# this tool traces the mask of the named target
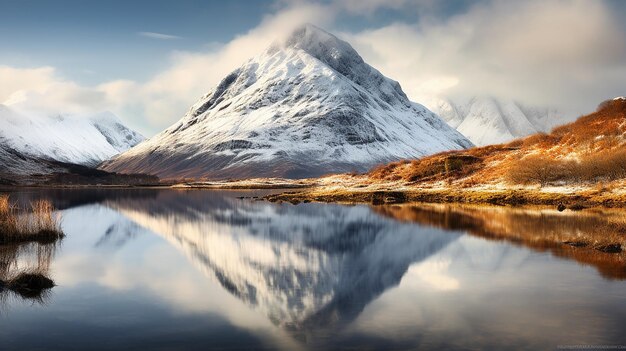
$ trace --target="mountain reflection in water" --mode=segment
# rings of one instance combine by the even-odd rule
[[[347,324],[356,318],[366,305],[387,289],[398,284],[410,265],[423,260],[458,238],[460,234],[429,228],[421,229],[391,220],[382,220],[367,207],[357,206],[346,208],[334,205],[305,204],[298,206],[279,206],[249,202],[227,197],[207,198],[190,193],[184,198],[173,192],[159,197],[157,201],[128,199],[105,203],[136,223],[161,235],[184,252],[205,274],[215,277],[229,292],[265,314],[275,324],[304,336],[312,332],[328,331]]]
[[[19,253],[12,248],[0,253],[0,267],[39,267],[57,282],[45,306],[6,298],[1,315],[0,342],[5,350],[38,349],[242,349],[325,350],[332,349],[554,349],[563,344],[626,344],[622,326],[626,319],[626,301],[623,253],[612,254],[596,251],[595,246],[622,240],[619,212],[563,212],[509,208],[441,205],[350,206],[308,203],[296,205],[237,199],[241,196],[262,196],[266,191],[191,191],[147,189],[107,190],[26,189],[11,196],[25,203],[38,198],[50,199],[63,212],[63,228],[68,236],[51,252],[32,249]],[[51,332],[41,335],[34,326],[39,324]],[[582,237],[589,239],[585,246],[578,245]]]

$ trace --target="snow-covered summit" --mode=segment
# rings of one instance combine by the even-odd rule
[[[303,50],[360,86],[366,89],[375,89],[380,92],[385,101],[393,101],[394,97],[400,100],[408,100],[399,83],[383,76],[379,71],[368,65],[350,44],[337,38],[333,35],[311,24],[307,24],[296,30],[285,40],[283,47]]]
[[[0,148],[14,155],[23,155],[27,157],[64,162],[89,166],[94,166],[107,159],[134,146],[145,139],[140,134],[127,128],[116,116],[109,112],[104,112],[87,116],[67,115],[50,115],[39,113],[17,111],[10,106],[0,105]],[[3,164],[6,160],[0,159]]]
[[[379,71],[368,65],[348,43],[312,25],[306,25],[295,30],[284,40],[278,42],[231,73],[196,103],[181,120],[148,141],[103,164],[103,169],[118,172],[155,174],[162,178],[175,177],[238,178],[267,176],[308,177],[334,172],[363,171],[377,164],[405,158],[414,158],[441,151],[470,147],[471,143],[423,106],[409,101],[398,83],[383,76]]]

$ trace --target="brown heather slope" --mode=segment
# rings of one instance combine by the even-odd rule
[[[604,101],[594,113],[581,117],[572,123],[558,127],[548,134],[541,133],[513,141],[509,143],[441,153],[416,160],[407,160],[380,166],[363,175],[341,175],[322,178],[316,182],[320,185],[309,190],[269,196],[269,200],[302,201],[331,201],[393,203],[410,201],[431,202],[461,202],[503,204],[563,204],[574,207],[593,206],[626,207],[626,98]]]
[[[601,104],[596,112],[582,117],[572,123],[555,128],[550,134],[537,134],[503,144],[442,153],[417,160],[392,163],[375,169],[368,174],[372,180],[419,182],[443,180],[447,182],[457,182],[460,187],[499,182],[505,182],[512,185],[521,184],[559,185],[559,181],[569,184],[578,184],[591,182],[623,180],[626,176],[626,99],[608,100]]]

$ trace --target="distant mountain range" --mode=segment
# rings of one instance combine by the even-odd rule
[[[0,174],[26,175],[51,173],[64,170],[63,164],[71,164],[94,168],[101,162],[119,153],[127,150],[144,140],[143,136],[127,127],[112,113],[106,112],[84,116],[66,115],[49,115],[19,112],[7,105],[0,105]]]
[[[468,138],[471,142],[478,146],[503,143],[539,132],[548,132],[556,126],[569,122],[554,108],[543,108],[526,106],[513,100],[501,99],[490,97],[475,97],[466,101],[437,98],[430,100],[426,104],[433,112],[437,114],[451,126]]]
[[[198,101],[180,121],[144,143],[104,163],[102,170],[124,173],[148,173],[164,178],[181,178],[312,177],[329,173],[365,171],[377,164],[409,158],[415,158],[442,151],[472,147],[468,140],[423,106],[410,101],[397,82],[387,78],[365,62],[348,43],[312,25],[306,25],[292,32],[285,41],[275,44],[228,75],[213,89]]]

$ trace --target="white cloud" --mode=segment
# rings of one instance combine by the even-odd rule
[[[531,104],[554,105],[574,116],[592,110],[602,99],[624,94],[623,87],[626,80],[626,47],[624,26],[603,1],[537,1],[515,2],[488,1],[471,7],[464,13],[443,20],[427,11],[438,4],[432,0],[355,1],[351,0],[317,3],[294,0],[284,0],[277,3],[275,13],[264,17],[258,26],[226,43],[213,43],[197,52],[173,52],[168,68],[143,82],[118,80],[87,87],[65,79],[52,67],[22,69],[0,66],[0,101],[19,101],[24,105],[55,111],[72,112],[107,109],[121,116],[132,127],[149,136],[177,121],[196,100],[214,86],[228,73],[263,50],[274,40],[302,23],[311,22],[333,31],[333,25],[340,24],[344,14],[369,16],[381,7],[414,11],[418,6],[425,14],[418,24],[393,23],[382,27],[337,35],[351,42],[367,61],[386,75],[399,81],[409,96],[417,102],[434,94],[443,94],[458,97],[486,94],[515,99]]]
[[[0,75],[2,82],[0,89],[0,103],[15,105],[26,109],[72,113],[81,113],[87,111],[100,110],[106,108],[105,93],[96,89],[81,86],[74,82],[66,80],[59,76],[54,68],[46,67],[30,69],[15,68],[6,66],[0,66]]]
[[[622,39],[625,33],[624,27],[604,2],[574,1],[562,1],[491,2],[472,7],[468,12],[442,21],[434,22],[426,18],[418,25],[395,23],[382,28],[344,35],[370,63],[388,76],[398,79],[409,96],[416,100],[436,93],[462,97],[484,94],[516,99],[527,103],[543,105],[554,105],[573,115],[591,111],[602,100],[621,93],[626,79],[626,44]]]
[[[407,5],[412,0],[343,0],[339,1],[335,1],[335,6],[342,10],[350,13],[370,15],[374,13],[378,9],[382,7],[387,8],[395,9],[399,9]]]
[[[272,15],[265,16],[257,27],[225,44],[219,45],[213,43],[206,52],[175,52],[171,55],[169,68],[144,82],[125,80],[110,81],[96,86],[86,87],[64,79],[51,67],[32,69],[22,69],[7,67],[0,67],[0,75],[4,84],[0,89],[0,103],[11,103],[34,109],[55,112],[79,113],[107,109],[119,115],[132,127],[149,136],[176,122],[193,103],[221,80],[226,74],[235,69],[249,58],[260,53],[281,35],[286,34],[302,23],[310,22],[328,24],[333,20],[334,12],[328,5],[312,4],[301,4],[287,7]]]
[[[141,36],[153,39],[165,40],[169,40],[182,39],[182,37],[178,36],[160,33],[154,32],[138,32],[137,34]]]

